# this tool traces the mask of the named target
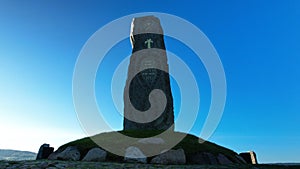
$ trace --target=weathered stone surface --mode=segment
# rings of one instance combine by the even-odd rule
[[[185,154],[183,149],[180,149],[176,150],[170,150],[161,154],[158,155],[152,159],[150,163],[157,164],[184,164],[186,163],[186,159]]]
[[[248,152],[240,153],[239,156],[240,156],[249,164],[258,164],[255,152],[254,151],[250,151]]]
[[[51,148],[49,144],[44,144],[40,146],[36,159],[36,160],[43,159],[47,159],[50,154],[53,153],[54,149],[52,146]]]
[[[76,161],[80,160],[80,157],[81,155],[79,151],[76,147],[73,146],[67,147],[64,151],[60,152],[55,152],[49,155],[48,159],[53,160],[63,160],[72,161]]]
[[[160,24],[159,19],[153,16],[147,16],[145,17],[135,18],[132,24],[131,41],[133,49],[128,70],[126,85],[124,91],[124,130],[165,130],[171,127],[173,128],[174,121],[173,102],[168,71],[168,66],[163,34],[162,28]]]
[[[163,34],[163,30],[160,24],[160,20],[156,17],[152,16],[142,16],[144,17],[134,18],[132,24],[133,24],[131,28],[131,36],[138,34],[152,33],[155,34]]]
[[[247,163],[244,159],[244,158],[238,155],[236,155],[236,157],[238,161],[235,162],[242,164],[246,164]]]
[[[161,138],[144,138],[139,140],[138,139],[138,143],[147,144],[163,144],[166,142]]]
[[[139,148],[132,146],[131,146],[127,148],[125,152],[124,161],[127,162],[134,162],[147,163],[147,158]]]
[[[106,151],[99,148],[94,148],[88,151],[88,152],[82,160],[83,161],[94,161],[96,162],[105,161],[107,154],[107,152]]]
[[[206,152],[200,152],[191,154],[187,157],[188,161],[188,163],[195,164],[210,164],[214,165],[218,164],[218,161],[216,157],[212,153]]]
[[[48,160],[57,160],[57,157],[59,153],[58,152],[54,152],[52,153],[48,156]]]
[[[217,158],[219,163],[219,164],[223,165],[232,164],[233,162],[226,157],[226,156],[222,154],[218,154]]]

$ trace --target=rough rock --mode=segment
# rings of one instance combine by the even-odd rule
[[[210,162],[210,164],[214,165],[218,164],[218,162],[216,156],[211,153],[207,153],[207,156]]]
[[[254,151],[250,151],[248,152],[240,153],[239,156],[240,156],[249,164],[258,164],[256,154]]]
[[[184,164],[186,163],[186,159],[185,154],[183,149],[180,149],[176,150],[170,150],[161,154],[158,155],[152,159],[150,163],[157,164]]]
[[[194,164],[209,164],[214,165],[218,164],[218,161],[216,157],[212,153],[208,152],[199,152],[191,154],[187,157],[189,163]]]
[[[248,163],[244,160],[244,158],[239,155],[236,155],[237,160],[238,159],[237,163],[244,164]]]
[[[140,143],[145,144],[163,144],[166,142],[161,138],[144,138],[137,141]]]
[[[94,148],[88,151],[88,152],[82,160],[83,161],[89,161],[98,162],[105,161],[107,154],[107,152],[99,148]]]
[[[48,156],[48,160],[57,160],[57,155],[58,157],[59,152],[54,152],[52,153]]]
[[[49,144],[44,144],[40,146],[36,159],[36,160],[43,159],[47,159],[50,154],[53,153],[54,149],[52,146],[51,148]]]
[[[45,162],[40,163],[39,167],[42,168],[47,168],[48,166],[48,162],[45,161]]]
[[[125,152],[124,161],[127,162],[134,162],[147,163],[147,158],[139,148],[132,146],[131,146],[127,148]]]
[[[226,156],[222,154],[218,154],[217,158],[219,163],[219,164],[223,165],[232,164],[233,162],[226,157]]]
[[[48,159],[51,160],[61,160],[72,161],[76,161],[80,160],[80,157],[81,155],[78,149],[74,146],[69,146],[71,147],[68,147],[64,150],[61,152],[55,152],[49,155]]]

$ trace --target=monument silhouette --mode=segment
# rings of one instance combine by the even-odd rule
[[[132,44],[132,53],[130,60],[124,94],[124,130],[100,133],[70,142],[61,146],[54,152],[48,156],[48,160],[99,161],[128,162],[158,164],[171,164],[175,165],[180,164],[231,165],[230,168],[237,168],[236,166],[249,164],[258,163],[254,152],[237,154],[237,153],[229,149],[210,142],[191,134],[174,131],[174,120],[173,99],[170,84],[170,78],[163,32],[159,19],[153,16],[146,16],[144,17],[134,18],[132,22],[130,39]]]
[[[171,127],[174,128],[173,123],[174,125],[173,99],[171,90],[166,51],[163,32],[159,19],[153,16],[137,17],[133,19],[131,27],[131,33],[130,37],[132,46],[132,53],[128,70],[126,85],[124,91],[124,130],[165,130]],[[160,90],[161,93],[157,93],[156,89]]]

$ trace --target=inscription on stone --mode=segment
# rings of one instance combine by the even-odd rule
[[[144,17],[134,18],[132,22],[131,35],[130,37],[132,45],[132,53],[128,70],[126,85],[124,91],[124,130],[165,130],[169,128],[173,129],[174,120],[173,101],[170,84],[170,78],[168,72],[167,55],[166,55],[163,32],[159,19],[153,16],[146,16]],[[157,89],[162,91],[163,97],[160,95],[155,95],[151,96],[151,92]],[[138,119],[141,121],[136,121],[133,119]],[[147,111],[151,108],[151,111]]]
[[[147,43],[147,47],[148,49],[151,48],[151,43],[152,43],[154,42],[150,39],[147,39],[145,42],[146,45]]]

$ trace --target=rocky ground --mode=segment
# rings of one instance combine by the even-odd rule
[[[272,165],[239,165],[235,164],[229,165],[176,165],[158,165],[150,164],[128,163],[122,163],[100,162],[92,162],[60,161],[38,160],[33,160],[31,161],[0,161],[0,169],[66,169],[105,169],[130,169],[134,168],[151,169],[161,168],[172,169],[191,169],[189,168],[198,169],[254,169],[296,169],[300,167],[299,165],[297,166]]]

